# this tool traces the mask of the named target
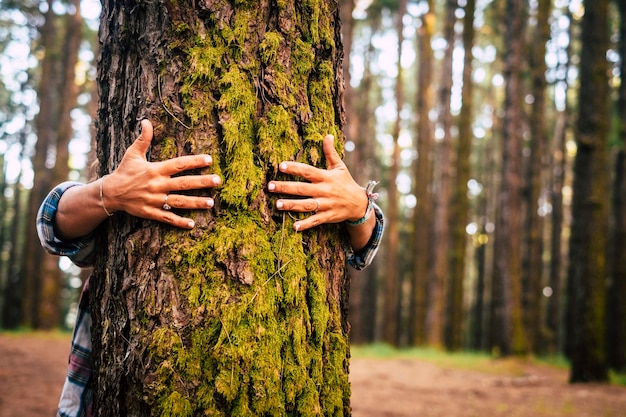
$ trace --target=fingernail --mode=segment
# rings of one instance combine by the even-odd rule
[[[287,163],[283,162],[284,163],[281,163],[279,167],[281,171],[285,171],[287,168]]]
[[[212,157],[207,155],[207,156],[204,157],[204,160],[207,165],[212,163]]]
[[[270,191],[274,191],[276,187],[274,183],[272,182],[271,181],[268,185],[268,190]]]
[[[220,178],[218,176],[214,176],[216,177],[213,177],[213,183],[216,185],[220,184]]]
[[[210,209],[211,208],[214,206],[214,202],[213,199],[208,199],[207,201],[207,205]]]
[[[295,224],[294,222],[294,228],[296,232],[298,232],[300,228],[300,223],[296,222]]]
[[[278,209],[282,209],[283,207],[283,203],[282,201],[278,201],[276,205]]]
[[[195,226],[195,222],[194,221],[190,221],[188,224],[189,228],[193,228]]]

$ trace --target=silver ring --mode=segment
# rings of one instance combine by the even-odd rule
[[[172,209],[172,206],[167,203],[168,198],[168,194],[166,194],[164,203],[162,207],[164,211],[165,210],[168,211]]]
[[[315,214],[320,207],[320,204],[319,200],[314,198],[313,200],[317,203],[317,207],[311,212]]]

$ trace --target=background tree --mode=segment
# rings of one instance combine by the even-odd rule
[[[568,341],[572,366],[570,378],[571,382],[607,381],[607,368],[605,333],[606,267],[609,202],[608,139],[610,119],[609,106],[608,66],[605,57],[608,46],[608,0],[585,2],[585,13],[582,21],[579,111],[576,133],[577,150],[574,165],[574,176],[572,210],[573,223],[570,244],[570,261],[568,275],[568,311],[571,321],[568,330]]]
[[[607,332],[608,360],[611,367],[620,371],[626,370],[626,262],[622,261],[626,258],[626,118],[626,81],[619,84],[617,107],[617,119],[619,139],[613,178],[612,227],[613,232],[610,247],[611,248],[609,261],[610,275],[611,279],[608,291],[607,308],[608,315],[612,320],[607,320]],[[619,52],[621,57],[626,57],[626,2],[618,2],[620,16],[619,43]],[[626,59],[621,58],[620,63],[620,77],[626,75]]]
[[[118,214],[105,226],[99,244],[103,251],[94,273],[94,289],[95,414],[99,416],[138,415],[258,415],[280,413],[302,415],[349,415],[348,354],[346,311],[347,285],[339,226],[330,226],[304,233],[293,232],[293,219],[274,210],[274,201],[264,190],[268,179],[276,178],[280,161],[294,159],[323,166],[321,139],[328,131],[340,139],[343,124],[340,28],[335,1],[263,3],[257,1],[208,3],[178,2],[126,4],[111,0],[103,2],[99,67],[98,152],[102,175],[116,166],[136,132],[137,121],[146,116],[154,121],[156,137],[149,153],[152,161],[189,153],[213,154],[214,168],[224,179],[212,214],[194,214],[195,232],[183,232]]]

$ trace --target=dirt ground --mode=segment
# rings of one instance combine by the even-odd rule
[[[566,371],[538,365],[521,364],[515,375],[509,375],[443,368],[432,363],[414,359],[385,359],[353,358],[351,364],[353,417],[481,417],[502,416],[511,417],[550,416],[601,417],[626,417],[626,388],[606,385],[568,385]],[[44,334],[14,335],[0,334],[0,417],[52,417],[63,382],[69,346],[69,336]]]

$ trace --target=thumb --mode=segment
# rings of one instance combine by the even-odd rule
[[[334,135],[327,135],[323,141],[323,149],[327,162],[327,169],[334,169],[344,165],[344,164],[336,150],[334,146]]]
[[[135,153],[144,157],[150,146],[153,136],[153,127],[151,122],[147,119],[143,119],[141,122],[141,134],[131,146],[128,151],[132,150]]]

